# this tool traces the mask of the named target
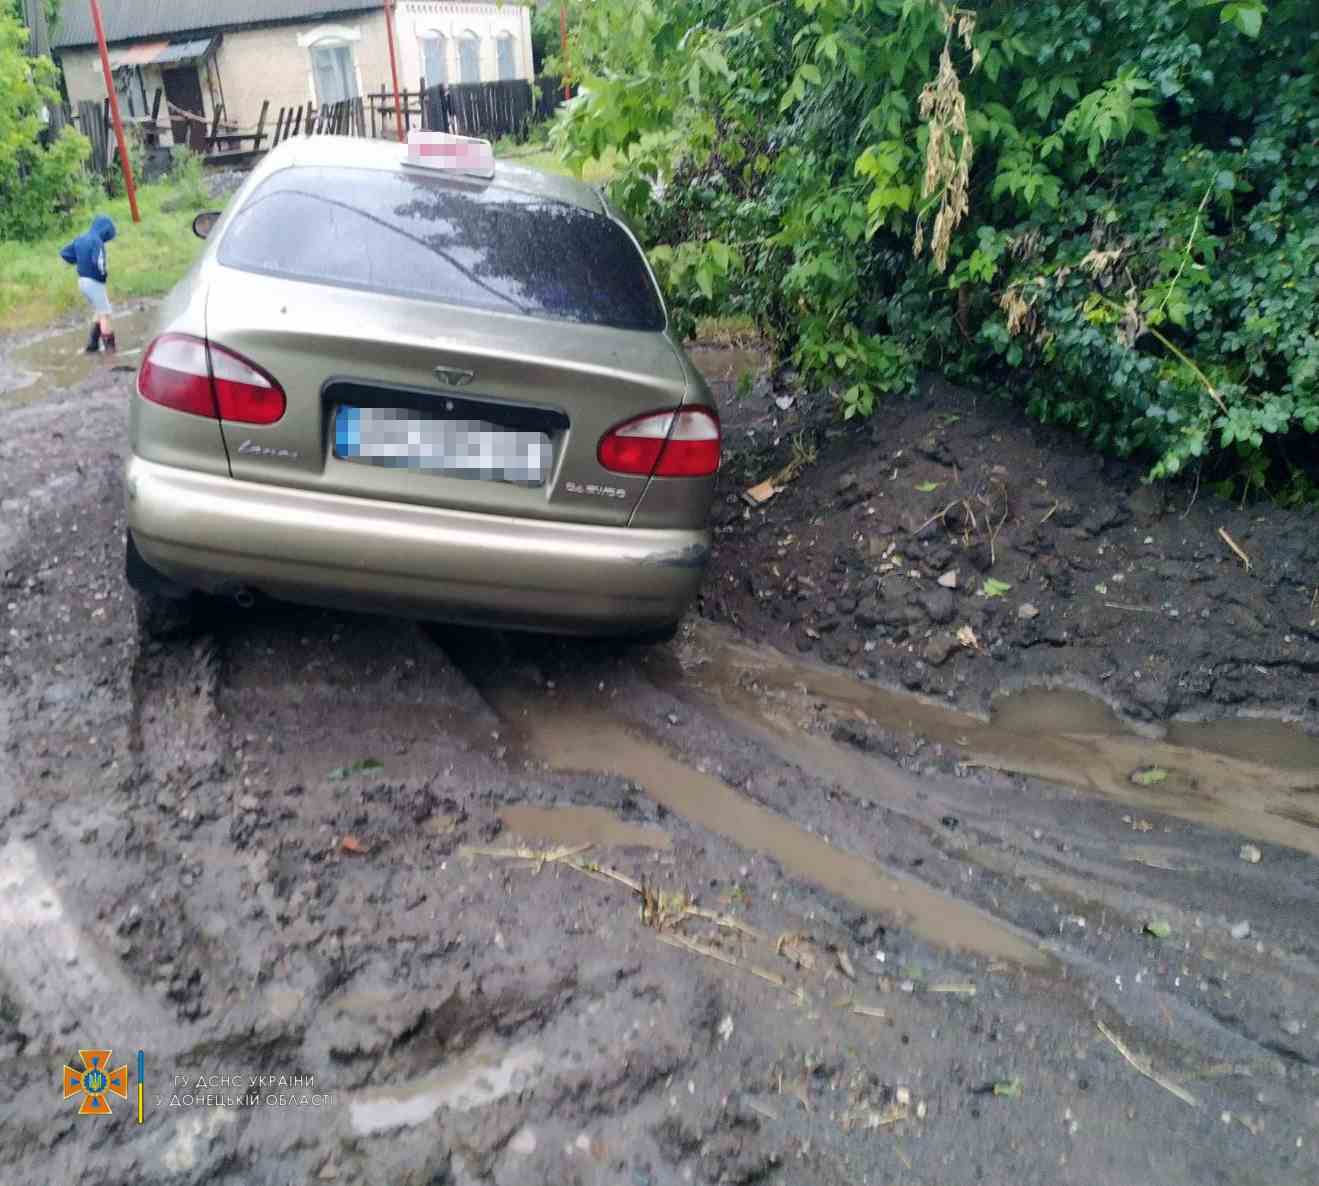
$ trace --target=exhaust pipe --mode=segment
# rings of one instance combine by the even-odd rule
[[[234,600],[239,607],[245,610],[251,609],[255,604],[256,599],[250,590],[242,588],[233,593]]]

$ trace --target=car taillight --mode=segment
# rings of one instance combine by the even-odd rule
[[[210,377],[210,371],[205,342],[201,339],[179,335],[162,335],[151,344],[139,369],[137,387],[139,395],[146,399],[172,409],[210,418],[218,418]]]
[[[152,343],[139,369],[137,387],[139,395],[152,402],[189,414],[250,424],[273,424],[281,418],[286,408],[285,394],[277,382],[254,364],[231,351],[192,335],[164,334]]]
[[[720,462],[720,428],[717,415],[708,408],[686,408],[673,411],[655,412],[628,421],[613,428],[600,439],[597,454],[601,467],[615,472],[648,476],[675,477],[703,477],[716,473]]]

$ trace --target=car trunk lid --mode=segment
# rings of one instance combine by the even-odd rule
[[[265,276],[215,266],[207,306],[207,337],[268,371],[284,390],[288,408],[281,420],[269,426],[223,423],[234,478],[358,496],[492,513],[606,524],[626,524],[647,483],[645,478],[602,470],[595,455],[599,438],[618,422],[656,409],[678,407],[686,396],[687,376],[678,353],[664,333],[621,329],[451,306],[433,301]],[[534,457],[544,467],[505,465],[500,473],[501,452],[511,452],[514,461]]]

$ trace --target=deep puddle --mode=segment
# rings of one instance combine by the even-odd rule
[[[627,822],[604,808],[585,806],[546,808],[523,804],[503,808],[498,814],[507,829],[519,835],[538,838],[566,845],[589,844],[594,846],[639,847],[654,849],[669,849],[671,837],[661,829]]]
[[[719,779],[687,766],[662,746],[639,735],[599,711],[564,703],[550,708],[543,700],[529,701],[514,691],[489,689],[486,693],[517,730],[531,753],[557,770],[612,774],[644,786],[652,798],[676,814],[735,843],[769,855],[789,871],[868,910],[897,916],[909,929],[935,945],[961,949],[1024,966],[1044,968],[1049,960],[1027,939],[984,912],[914,881],[893,876],[872,862],[841,849],[749,799]]]
[[[770,648],[748,645],[717,628],[701,622],[684,657],[683,683],[711,695],[734,715],[757,722],[794,747],[820,761],[848,765],[849,759],[811,727],[845,719],[922,737],[961,751],[967,763],[1079,787],[1152,811],[1156,811],[1319,855],[1319,740],[1279,721],[1253,720],[1172,725],[1163,738],[1142,736],[1101,702],[1076,691],[1031,689],[998,700],[989,721],[915,697],[875,686],[842,672],[797,661]]]
[[[542,1066],[543,1060],[539,1051],[529,1046],[508,1051],[501,1056],[490,1054],[474,1054],[463,1057],[425,1077],[398,1085],[366,1090],[356,1094],[349,1105],[351,1127],[356,1134],[365,1135],[422,1124],[442,1108],[465,1111],[484,1106],[528,1086]]]
[[[154,309],[139,309],[113,318],[118,348],[115,355],[103,353],[91,355],[83,353],[91,318],[78,328],[46,335],[20,346],[9,348],[0,364],[0,405],[13,405],[37,402],[84,380],[100,368],[127,367],[135,370],[140,360],[145,335],[149,329]]]

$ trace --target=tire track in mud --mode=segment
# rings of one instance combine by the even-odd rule
[[[225,773],[225,757],[230,744],[219,706],[224,650],[223,636],[211,631],[173,646],[145,640],[139,633],[130,675],[131,705],[129,744],[138,781],[194,789],[206,781],[222,779]]]
[[[580,687],[561,696],[530,695],[480,656],[460,649],[454,657],[469,679],[516,735],[525,753],[557,771],[613,775],[640,784],[651,797],[672,813],[749,851],[762,853],[778,862],[788,876],[802,879],[863,909],[898,923],[929,943],[1039,972],[1052,965],[1027,935],[956,898],[888,870],[801,827],[788,816],[754,801],[717,777],[687,763],[619,717],[593,703]]]

